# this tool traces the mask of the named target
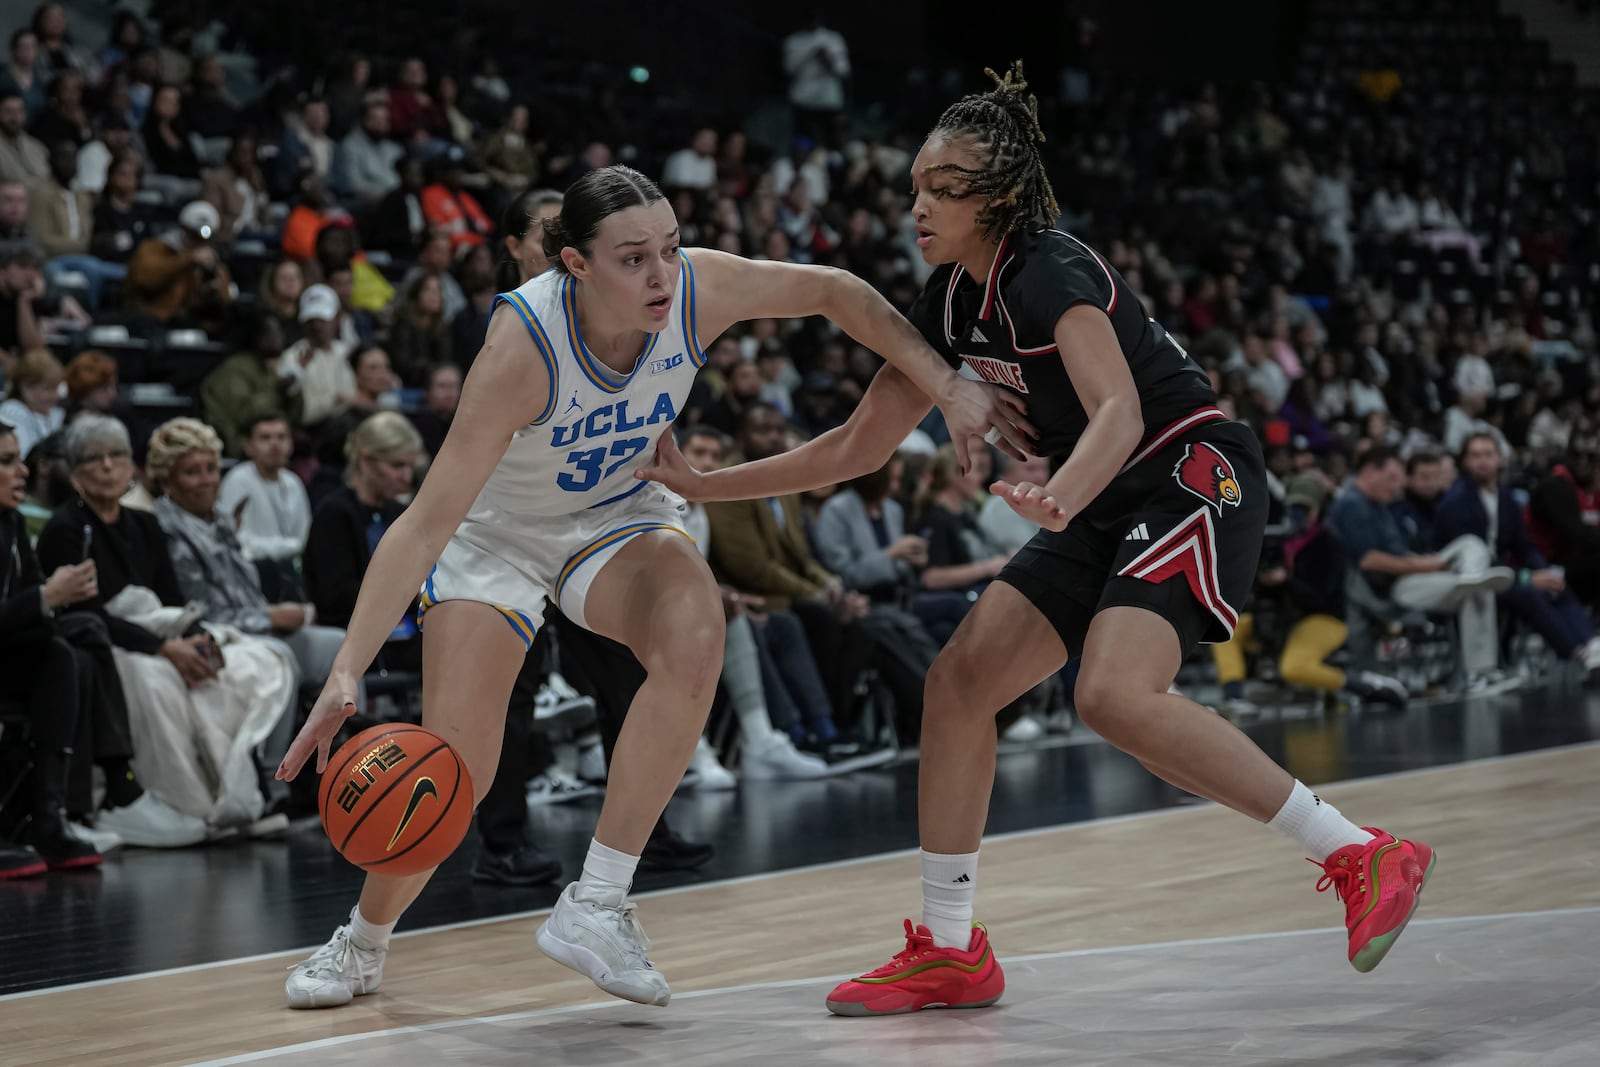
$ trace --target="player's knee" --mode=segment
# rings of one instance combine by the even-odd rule
[[[725,637],[725,624],[720,612],[713,614],[702,612],[687,617],[679,616],[660,635],[642,661],[650,676],[669,680],[675,690],[692,700],[704,698],[708,703],[720,677]]]
[[[976,681],[982,674],[973,664],[966,662],[956,644],[950,644],[936,657],[926,676],[924,697],[926,714],[942,715],[968,713],[991,716],[999,709],[986,707],[981,694],[977,690]]]
[[[1126,706],[1129,693],[1127,680],[1108,670],[1093,670],[1086,667],[1079,674],[1074,693],[1074,706],[1077,717],[1085,725],[1103,737],[1115,730],[1120,710]]]

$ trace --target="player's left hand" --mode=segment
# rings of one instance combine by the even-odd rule
[[[964,474],[971,469],[969,449],[973,437],[984,439],[1014,458],[1027,461],[1035,447],[1036,430],[1025,416],[1025,404],[1017,394],[1001,388],[956,376],[950,394],[937,400]]]
[[[1000,480],[990,486],[990,493],[1000,497],[1020,516],[1046,529],[1057,531],[1063,530],[1068,522],[1068,516],[1045,487],[1026,481],[1013,484]]]
[[[635,471],[636,479],[654,481],[691,502],[698,500],[697,493],[702,477],[685,459],[676,444],[670,424],[663,432],[658,440],[652,463]]]

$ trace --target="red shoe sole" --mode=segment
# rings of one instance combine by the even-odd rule
[[[95,855],[59,861],[47,861],[48,868],[52,870],[65,870],[82,869],[101,865],[103,861],[103,855]]]
[[[19,879],[44,874],[48,869],[45,863],[41,862],[34,865],[0,871],[0,880]]]
[[[964,999],[956,1003],[935,1001],[921,1004],[913,1003],[887,1008],[875,1008],[868,1002],[829,999],[825,1003],[828,1010],[833,1014],[846,1017],[872,1017],[898,1015],[939,1008],[960,1009],[985,1008],[993,1005],[1003,997],[1005,985],[1003,972],[996,961],[992,974],[970,991],[976,999]],[[886,993],[892,991],[892,986],[885,989]]]

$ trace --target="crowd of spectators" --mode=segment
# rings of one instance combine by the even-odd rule
[[[624,157],[661,180],[688,246],[847,268],[907,309],[929,271],[916,251],[905,178],[919,130],[869,131],[851,118],[849,43],[818,23],[773,46],[789,85],[790,136],[763,141],[734,116],[624,116],[604,87],[591,91],[577,132],[495,52],[347,54],[317,67],[251,55],[248,25],[224,36],[176,6],[154,21],[129,8],[92,33],[50,2],[12,33],[0,78],[0,483],[0,526],[11,551],[0,607],[0,714],[32,725],[26,833],[52,865],[91,865],[97,849],[279,833],[304,799],[221,768],[272,765],[329,666],[369,556],[446,435],[496,295],[544,268],[537,227],[577,176]],[[1312,690],[1397,703],[1421,689],[1354,645],[1357,614],[1394,633],[1419,617],[1453,634],[1458,669],[1426,682],[1477,692],[1519,684],[1508,642],[1521,627],[1585,671],[1600,667],[1591,614],[1600,595],[1600,376],[1595,344],[1600,118],[1595,97],[1489,3],[1313,3],[1291,76],[1275,84],[1124,84],[1079,70],[1036,73],[1062,225],[1100,247],[1157,319],[1210,374],[1227,413],[1255,428],[1266,449],[1276,501],[1255,610],[1214,662],[1222,712],[1257,714],[1261,674]],[[851,773],[916,744],[926,669],[982,589],[1033,531],[984,489],[993,473],[1044,481],[1049,467],[986,454],[963,476],[935,411],[881,472],[799,497],[693,509],[730,620],[720,728],[698,750],[685,785]],[[709,358],[678,427],[686,450],[708,465],[770,456],[847,419],[882,360],[825,322],[764,320],[707,340]],[[610,651],[552,613],[508,725],[511,836],[484,840],[484,878],[523,882],[560,876],[532,842],[525,806],[592,793],[628,691],[567,683]],[[405,618],[384,649],[364,715],[408,715],[419,664],[415,619]],[[1013,742],[1071,729],[1071,668],[1001,713],[996,727]],[[658,861],[692,866],[708,853],[661,828]],[[55,693],[75,676],[74,724],[46,728]],[[206,720],[205,738],[174,732]]]

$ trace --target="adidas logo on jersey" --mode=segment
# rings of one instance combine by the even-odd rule
[[[971,333],[971,340],[987,344],[988,340],[979,327],[974,326]]]
[[[1127,541],[1148,541],[1150,537],[1145,523],[1141,522],[1131,529],[1124,539]]]

